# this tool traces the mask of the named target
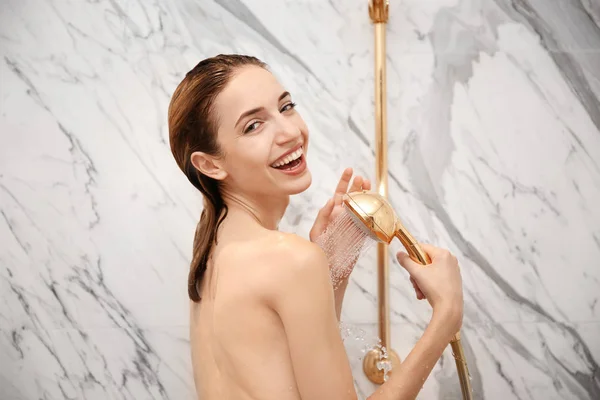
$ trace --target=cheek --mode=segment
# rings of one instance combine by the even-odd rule
[[[263,141],[259,140],[256,136],[252,138],[246,138],[246,140],[241,140],[233,147],[228,155],[228,165],[230,172],[238,176],[246,176],[257,173],[256,168],[264,167],[268,164],[270,147],[264,145]]]

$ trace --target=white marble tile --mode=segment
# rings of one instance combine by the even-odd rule
[[[200,213],[201,200],[173,162],[167,143],[166,112],[171,92],[186,72],[203,57],[228,52],[250,53],[264,59],[293,94],[312,132],[309,164],[316,172],[313,187],[293,200],[282,227],[306,236],[318,208],[325,202],[344,166],[374,178],[373,68],[373,34],[365,1],[178,0],[91,2],[5,0],[0,17],[0,352],[0,399],[98,399],[193,398],[188,351],[185,283],[193,230]],[[600,220],[600,9],[591,0],[494,0],[391,0],[388,30],[388,82],[390,201],[407,227],[419,239],[450,248],[460,258],[465,288],[465,342],[479,399],[589,399],[600,396],[599,362]],[[425,327],[431,312],[426,302],[417,302],[403,270],[392,259],[399,246],[396,242],[390,248],[393,347],[404,357]],[[374,252],[364,255],[353,275],[343,311],[343,320],[375,331],[376,317],[376,275]],[[444,400],[459,397],[450,353],[443,356],[419,398]],[[353,360],[358,386],[364,394],[371,390]]]
[[[124,330],[112,327],[89,329],[76,328],[54,329],[40,329],[36,327],[15,330],[9,337],[1,337],[2,348],[7,350],[3,357],[2,370],[2,399],[54,398],[59,399],[72,398],[76,399],[169,398],[194,399],[194,391],[188,353],[189,345],[187,327]]]
[[[474,398],[497,399],[552,399],[591,398],[583,387],[589,388],[594,383],[585,378],[589,366],[572,357],[570,349],[564,348],[555,353],[551,348],[554,341],[564,344],[566,338],[546,323],[512,323],[496,324],[492,322],[463,327],[462,340],[468,362]],[[454,359],[449,346],[425,383],[417,399],[429,399],[460,400],[462,396]],[[370,345],[376,343],[377,324],[349,324],[348,326],[354,336],[345,340],[359,398],[365,399],[378,388],[368,380],[363,371],[362,361],[364,344]],[[402,360],[406,358],[424,330],[409,323],[392,323],[392,347]],[[572,374],[565,374],[565,368],[570,370]]]

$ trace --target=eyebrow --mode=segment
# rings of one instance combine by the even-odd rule
[[[265,109],[263,108],[265,107],[258,107],[247,111],[241,114],[236,123],[234,127],[236,127],[239,125],[240,121],[247,117],[251,115],[259,112]],[[285,98],[285,97],[290,96],[290,92],[286,91],[279,96],[278,101],[280,101]]]

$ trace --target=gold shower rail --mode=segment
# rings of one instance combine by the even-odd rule
[[[375,128],[376,138],[375,142],[376,172],[376,191],[387,200],[388,194],[387,129],[386,59],[386,29],[389,13],[389,0],[369,0],[369,15],[374,25],[375,49]],[[387,357],[392,365],[392,372],[400,363],[400,359],[396,352],[391,348],[389,312],[389,268],[388,245],[381,242],[377,244],[378,288],[378,332],[382,345],[387,351]],[[451,341],[451,346],[455,360],[463,399],[472,400],[472,391],[468,369],[459,333],[458,331]],[[367,353],[363,362],[363,369],[367,377],[374,383],[380,384],[384,383],[384,370],[379,367],[378,363],[386,357],[381,349],[377,348]]]
[[[375,191],[387,200],[388,194],[387,135],[386,68],[386,26],[388,19],[388,3],[381,0],[369,0],[369,14],[375,28],[375,69],[374,73],[375,85],[375,125],[376,141],[375,145],[376,169],[376,184]],[[380,242],[377,244],[378,308],[378,335],[381,340],[381,344],[387,351],[387,356],[392,364],[392,370],[400,364],[400,359],[396,352],[391,349],[389,313],[389,272],[388,245]],[[385,358],[382,349],[376,348],[367,353],[363,361],[363,369],[368,378],[375,383],[382,384],[384,380],[384,370],[378,367],[378,363]]]

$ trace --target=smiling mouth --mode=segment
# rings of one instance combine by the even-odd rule
[[[303,152],[303,147],[300,147],[299,149],[283,158],[283,159],[276,162],[271,165],[271,167],[282,170],[291,169],[297,166],[302,162]]]

